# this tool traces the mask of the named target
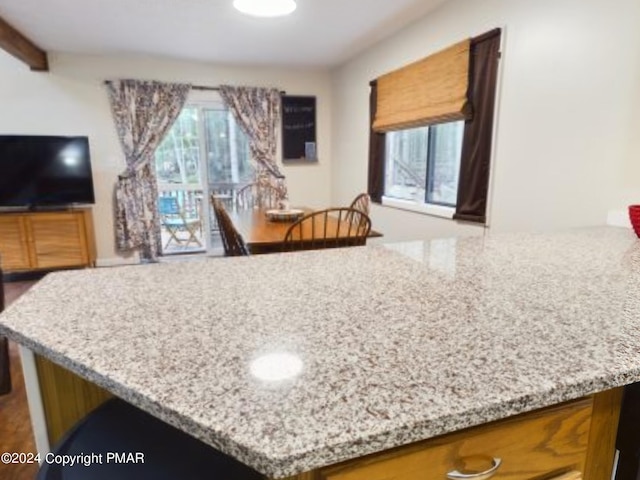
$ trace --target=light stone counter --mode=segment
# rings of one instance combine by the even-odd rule
[[[640,242],[629,229],[605,227],[547,235],[500,235],[331,250],[52,273],[0,316],[1,333],[272,477],[285,476],[594,393],[640,380]],[[287,380],[260,380],[252,362],[274,353],[291,353]]]

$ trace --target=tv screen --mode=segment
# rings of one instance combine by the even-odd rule
[[[91,169],[88,137],[35,136],[13,135],[0,135],[0,207],[24,207],[51,206],[73,204],[86,204],[95,203]]]

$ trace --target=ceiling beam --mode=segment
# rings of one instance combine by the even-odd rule
[[[31,41],[0,17],[0,47],[29,66],[34,71],[49,71],[47,53],[38,47]]]

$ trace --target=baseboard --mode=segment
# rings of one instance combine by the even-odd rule
[[[127,258],[122,257],[100,258],[96,259],[96,267],[110,267],[130,265],[136,265],[141,263],[137,255],[135,255]]]

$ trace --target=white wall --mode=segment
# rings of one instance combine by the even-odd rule
[[[140,57],[108,57],[55,54],[50,55],[51,72],[47,73],[32,73],[26,66],[0,50],[0,134],[89,135],[96,197],[94,216],[99,262],[104,264],[117,263],[120,259],[114,248],[112,193],[116,176],[124,169],[124,160],[112,120],[103,79],[134,78],[186,82],[199,85],[215,85],[224,84],[275,87],[292,94],[317,95],[318,163],[313,165],[286,165],[282,169],[287,178],[291,203],[320,207],[330,204],[331,147],[330,128],[330,78],[328,72],[274,68],[244,68]]]
[[[333,72],[333,148],[332,193],[334,202],[345,202],[366,187],[368,139],[368,82],[381,74],[428,55],[464,38],[477,35],[496,27],[503,27],[504,44],[492,185],[493,191],[489,212],[491,228],[499,231],[561,228],[582,225],[605,224],[608,209],[633,199],[640,204],[640,30],[640,2],[634,0],[451,0],[429,15],[349,62]],[[384,232],[387,239],[395,239],[481,233],[481,228],[409,212],[398,214],[386,207],[374,207],[372,212],[374,227]]]
[[[368,82],[374,78],[462,39],[499,26],[504,28],[504,52],[493,179],[494,189],[490,207],[491,227],[497,230],[548,229],[604,223],[609,209],[623,209],[628,203],[640,203],[640,28],[640,3],[636,0],[450,0],[437,10],[328,74],[322,71],[300,71],[277,68],[244,68],[140,57],[107,57],[52,54],[50,73],[35,73],[0,50],[0,133],[83,135],[90,136],[97,201],[94,212],[99,258],[106,262],[117,261],[113,240],[112,187],[124,164],[102,81],[107,78],[128,77],[216,85],[223,83],[278,87],[292,93],[318,96],[318,165],[284,166],[293,203],[322,207],[347,203],[358,193],[366,189],[368,134]],[[374,205],[372,213],[375,228],[385,233],[384,241],[482,233],[481,227]]]

